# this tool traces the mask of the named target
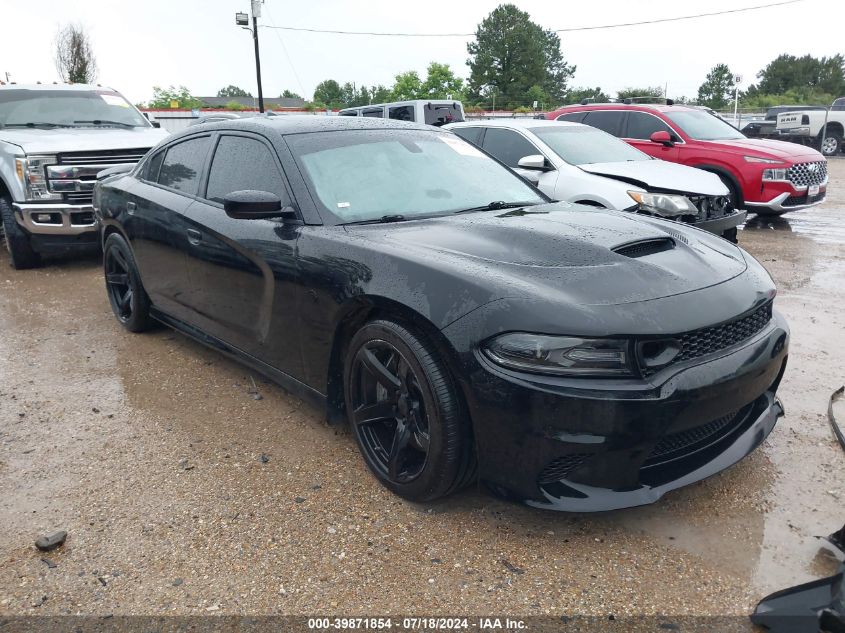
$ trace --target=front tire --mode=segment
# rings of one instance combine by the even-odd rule
[[[348,346],[344,366],[344,386],[346,410],[354,435],[368,468],[388,489],[410,501],[427,502],[446,496],[467,484],[475,477],[475,458],[469,425],[463,404],[450,373],[432,344],[397,322],[385,320],[376,320],[367,324],[354,335]]]
[[[36,268],[42,265],[41,256],[32,249],[29,236],[23,231],[16,221],[10,199],[6,197],[0,197],[0,213],[5,239],[6,247],[10,255],[11,266],[19,270]]]
[[[106,239],[103,258],[104,272],[107,293],[112,310],[118,321],[130,332],[140,332],[150,329],[154,323],[150,315],[150,300],[142,285],[135,260],[130,248],[125,239],[119,234],[113,233]]]

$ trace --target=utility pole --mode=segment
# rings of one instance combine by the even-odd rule
[[[260,17],[262,0],[252,0],[252,13],[253,33],[257,81],[258,99],[259,112],[264,114],[264,105],[262,85],[261,75],[258,30],[257,18]]]

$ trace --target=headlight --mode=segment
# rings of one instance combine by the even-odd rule
[[[762,181],[787,181],[787,169],[783,168],[777,168],[773,169],[767,169],[763,170]]]
[[[591,339],[572,337],[562,337],[518,332],[500,335],[488,341],[482,348],[488,358],[497,364],[507,368],[536,373],[567,376],[635,376],[631,363],[630,342],[622,339]]]
[[[751,163],[756,163],[775,164],[782,163],[782,161],[775,159],[771,159],[759,157],[751,156],[744,156],[744,161]]]
[[[655,193],[649,193],[637,191],[628,191],[629,196],[636,201],[641,209],[651,212],[664,217],[673,217],[688,214],[697,214],[698,210],[692,202],[686,196]]]
[[[61,199],[61,195],[49,192],[46,179],[46,165],[54,165],[57,161],[55,156],[30,156],[23,158],[16,158],[16,171],[25,191],[25,198],[32,201]]]

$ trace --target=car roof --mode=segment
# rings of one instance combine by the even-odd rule
[[[7,83],[0,86],[0,90],[36,90],[34,91],[49,90],[85,91],[107,90],[117,92],[113,89],[106,86],[86,84],[47,83],[25,84]]]
[[[541,127],[566,125],[570,126],[589,127],[579,123],[564,121],[558,121],[543,119],[526,118],[520,119],[511,119],[480,119],[448,124],[442,127],[446,129],[480,126],[524,129]]]
[[[262,133],[273,132],[284,135],[330,131],[392,129],[428,131],[438,131],[436,127],[429,125],[381,118],[347,117],[320,114],[318,115],[282,115],[269,117],[259,116],[205,123],[202,127],[202,131],[217,130],[242,130]],[[199,131],[197,127],[191,127],[173,136],[178,136]]]
[[[697,107],[680,105],[651,104],[633,103],[629,104],[619,103],[591,103],[586,105],[574,104],[561,107],[553,112],[600,110],[617,110],[652,111],[664,112],[687,111],[699,111]]]

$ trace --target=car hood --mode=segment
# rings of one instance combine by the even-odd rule
[[[809,156],[816,161],[825,160],[821,154],[811,148],[795,143],[770,139],[747,138],[743,139],[712,141],[699,141],[708,143],[716,149],[738,155],[749,155],[769,157],[787,161],[791,161],[800,158],[804,160]]]
[[[526,297],[588,305],[610,305],[644,301],[686,293],[721,283],[743,273],[747,266],[743,253],[739,248],[722,239],[679,223],[560,202],[517,210],[481,212],[388,224],[347,226],[349,233],[372,241],[371,248],[405,258],[412,258],[424,265],[442,270],[447,266],[453,276],[466,280],[466,284],[496,284],[494,295],[502,297]],[[611,250],[620,246],[650,240],[664,240],[670,249],[643,256],[627,256]]]
[[[0,140],[19,146],[27,154],[54,154],[62,152],[151,148],[170,135],[167,131],[155,128],[145,128],[125,129],[103,127],[99,128],[85,128],[23,129],[19,128],[7,129],[0,129]]]
[[[699,169],[655,159],[651,160],[588,164],[578,165],[581,169],[594,174],[620,180],[645,189],[713,196],[725,196],[729,194],[728,189],[716,175]]]

